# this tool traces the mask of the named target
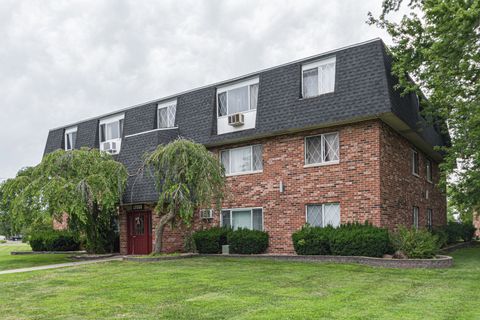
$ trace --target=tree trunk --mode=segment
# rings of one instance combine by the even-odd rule
[[[154,253],[156,254],[160,254],[162,250],[163,244],[163,235],[164,229],[167,223],[171,221],[175,216],[175,212],[173,210],[171,211],[165,215],[161,216],[157,225],[155,229],[155,238]]]

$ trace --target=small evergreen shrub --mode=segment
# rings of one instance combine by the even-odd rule
[[[464,240],[462,241],[468,242],[472,241],[474,237],[476,229],[472,222],[470,221],[466,221],[461,224],[462,226],[462,231],[461,238]]]
[[[358,256],[381,257],[389,251],[390,242],[388,230],[374,226],[368,222],[364,224],[356,223],[343,224],[339,227],[331,234],[330,245],[332,255],[351,256]]]
[[[448,243],[448,234],[445,229],[446,228],[435,228],[430,232],[434,235],[438,237],[438,244],[439,248],[441,248],[445,247]]]
[[[259,254],[263,253],[267,250],[269,239],[268,233],[263,231],[240,228],[227,234],[229,235],[227,241],[230,246],[230,250],[232,253],[243,254]]]
[[[193,234],[193,239],[195,243],[196,248],[199,253],[214,254],[221,253],[221,246],[227,244],[227,234],[232,231],[228,228],[218,227],[214,227],[207,229],[198,231]]]
[[[408,229],[402,226],[398,231],[391,236],[393,247],[394,245],[395,250],[399,251],[405,254],[408,258],[415,259],[433,258],[438,253],[439,245],[438,236],[434,235],[426,230],[412,228]]]
[[[447,234],[447,241],[449,245],[458,241],[462,238],[463,232],[463,228],[462,224],[455,222],[451,221],[450,220],[444,228]]]
[[[330,244],[330,234],[335,230],[332,226],[328,226],[324,228],[318,227],[313,227],[306,225],[299,230],[293,233],[292,236],[293,245],[296,253],[300,255],[331,255]]]
[[[67,231],[51,230],[46,231],[41,231],[30,234],[29,239],[29,243],[33,251],[75,251],[80,249],[80,243],[76,236],[72,233]]]

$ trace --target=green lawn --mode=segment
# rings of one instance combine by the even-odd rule
[[[480,247],[458,250],[454,253],[455,267],[441,270],[410,270],[386,269],[355,265],[278,262],[248,259],[199,258],[149,263],[122,262],[118,261],[29,273],[0,276],[0,288],[1,316],[5,319],[97,319],[101,318],[152,319],[329,319],[480,319]]]
[[[4,270],[37,266],[51,264],[67,262],[72,261],[67,257],[70,255],[60,254],[48,254],[26,255],[11,255],[10,252],[15,251],[31,251],[30,245],[22,243],[17,244],[0,244],[0,271]]]

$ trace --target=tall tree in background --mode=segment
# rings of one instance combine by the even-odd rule
[[[69,228],[73,228],[86,236],[87,251],[100,253],[111,250],[111,237],[115,218],[117,214],[117,208],[125,187],[127,175],[126,169],[121,163],[114,161],[111,155],[97,149],[86,149],[68,151],[58,150],[45,156],[37,166],[28,168],[20,171],[15,178],[8,180],[1,185],[2,206],[8,208],[10,219],[18,228],[51,222],[52,218],[61,219],[63,214],[67,212]]]
[[[399,80],[399,89],[405,93],[414,91],[418,93],[423,92],[428,98],[428,103],[423,102],[424,115],[427,120],[438,119],[445,119],[452,139],[451,146],[443,148],[446,153],[445,162],[440,166],[444,174],[442,183],[446,182],[445,177],[449,175],[454,177],[448,189],[451,199],[458,210],[471,216],[472,212],[479,211],[480,205],[480,0],[410,0],[404,4],[402,0],[384,0],[382,7],[382,13],[378,18],[369,13],[369,23],[384,29],[391,35],[394,43],[390,50],[394,60],[392,71]],[[409,13],[396,23],[387,17],[400,9],[402,5],[407,6]],[[407,74],[413,77],[416,83],[409,81]]]
[[[155,229],[155,240],[154,253],[161,253],[163,234],[166,224],[180,221],[188,225],[192,219],[194,211],[198,208],[206,208],[214,204],[219,208],[224,195],[225,173],[220,161],[202,145],[185,139],[178,139],[166,145],[159,145],[156,150],[146,156],[146,165],[153,169],[156,179],[156,184],[159,194],[159,198],[155,210],[160,219]]]

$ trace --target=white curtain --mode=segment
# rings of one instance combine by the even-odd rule
[[[318,68],[314,68],[307,70],[303,71],[303,96],[304,98],[316,96],[318,95]]]
[[[106,140],[109,140],[121,138],[120,137],[119,122],[117,121],[114,122],[106,124]]]
[[[252,229],[251,212],[250,210],[247,210],[243,211],[232,211],[232,226],[234,230],[235,230],[239,228],[245,228]]]
[[[240,112],[247,111],[249,108],[248,93],[248,86],[245,86],[228,91],[228,114],[232,114]]]
[[[335,62],[333,62],[328,64],[320,66],[319,68],[321,76],[320,77],[320,82],[319,86],[321,95],[323,93],[333,92],[334,91],[335,79]]]
[[[339,158],[338,153],[339,155],[339,148],[338,135],[339,134],[336,133],[332,134],[328,134],[324,135],[323,146],[323,160],[324,162],[333,161],[337,161]]]
[[[240,172],[251,171],[251,147],[244,147],[246,148],[242,148],[232,149],[230,151],[230,173],[235,173]]]
[[[257,109],[258,93],[258,84],[252,84],[254,85],[250,85],[250,110],[254,110]]]

